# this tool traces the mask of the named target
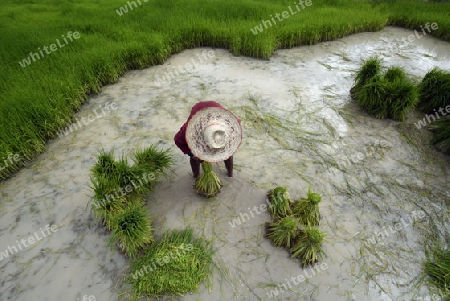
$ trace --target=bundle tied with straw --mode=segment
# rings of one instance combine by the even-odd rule
[[[321,200],[321,196],[317,193],[314,193],[310,187],[308,190],[307,198],[302,198],[299,200],[294,202],[292,210],[293,214],[298,217],[303,224],[306,225],[318,226],[320,218],[319,208],[319,204]]]
[[[212,197],[216,195],[220,192],[222,185],[220,179],[217,175],[212,169],[211,163],[205,161],[201,163],[203,172],[199,178],[195,181],[194,186],[195,190],[200,194],[204,195],[206,197]]]

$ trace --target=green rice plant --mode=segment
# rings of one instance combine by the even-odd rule
[[[103,176],[107,178],[108,178],[115,174],[116,170],[115,162],[114,157],[114,153],[113,151],[107,152],[103,149],[102,148],[97,156],[97,160],[93,167],[92,167],[91,171],[94,176]]]
[[[426,253],[427,258],[423,265],[423,269],[425,273],[428,277],[429,283],[440,290],[442,294],[449,298],[450,296],[450,250],[437,247],[431,250],[427,250]]]
[[[150,145],[150,146],[141,150],[138,150],[133,153],[134,159],[133,159],[136,165],[144,169],[148,172],[152,172],[157,173],[161,175],[167,175],[167,171],[173,164],[173,155],[170,149],[162,150],[163,149],[158,149],[156,145]]]
[[[352,96],[358,92],[363,86],[367,84],[375,77],[379,75],[380,75],[381,67],[381,61],[376,57],[372,57],[367,60],[360,69],[356,72],[355,77],[355,83],[351,90],[350,89]]]
[[[433,133],[434,131],[434,136],[431,140],[431,143],[436,145],[441,151],[445,153],[450,154],[450,115],[448,116],[444,116],[439,119],[428,125],[428,127]]]
[[[201,163],[203,172],[198,179],[194,182],[194,187],[197,192],[198,193],[207,197],[212,197],[218,194],[221,190],[222,185],[220,179],[217,175],[212,169],[211,163],[205,161]]]
[[[136,257],[141,249],[154,240],[153,233],[152,234],[153,229],[151,225],[151,220],[145,208],[140,204],[133,204],[124,207],[124,209],[111,217],[112,233],[110,239],[111,246],[117,245],[124,254],[129,257]]]
[[[408,79],[405,72],[402,68],[395,66],[388,68],[384,74],[384,78],[389,82],[392,82],[396,80],[406,80]]]
[[[393,67],[388,69],[384,76],[387,82],[386,87],[386,103],[388,103],[388,107],[389,117],[395,120],[402,121],[406,120],[406,115],[408,111],[414,108],[417,104],[419,99],[416,86],[413,82],[408,79],[403,69],[397,67]]]
[[[125,13],[126,0],[77,0],[76,5],[55,0],[39,1],[38,8],[27,5],[18,5],[12,0],[3,0],[0,11],[0,20],[4,21],[0,46],[0,55],[5,63],[0,65],[1,88],[0,101],[0,157],[11,152],[29,160],[45,150],[45,143],[57,135],[61,138],[73,132],[65,127],[74,121],[73,117],[92,92],[98,92],[104,84],[115,82],[124,72],[132,68],[142,68],[162,63],[169,57],[184,50],[203,46],[228,49],[237,55],[257,57],[268,59],[277,48],[288,48],[336,39],[359,32],[379,31],[387,25],[417,29],[431,19],[439,25],[439,29],[429,34],[444,40],[450,40],[449,3],[434,4],[427,1],[392,1],[376,6],[372,1],[318,0],[308,8],[308,14],[297,14],[266,29],[260,20],[268,20],[271,13],[286,11],[287,1],[260,0],[256,6],[254,0],[206,1],[197,0],[155,1],[155,5],[143,2],[131,12]],[[81,37],[50,55],[43,54],[37,49],[53,42],[68,32],[63,32],[64,27],[79,32]],[[0,179],[5,179],[25,164],[21,162],[0,170]],[[30,52],[42,57],[31,59]],[[46,24],[41,28],[36,28],[35,23]]]
[[[389,118],[400,121],[405,121],[407,112],[415,107],[418,101],[418,95],[416,87],[408,78],[404,70],[398,67],[390,67],[382,76],[380,73],[380,63],[378,59],[374,58],[367,61],[356,74],[355,85],[351,90],[352,96],[360,106],[370,114],[380,119]]]
[[[292,243],[296,236],[299,229],[299,220],[295,217],[291,215],[283,217],[276,221],[272,222],[266,224],[266,237],[273,241],[274,246],[281,246],[290,248]]]
[[[144,254],[132,261],[125,282],[131,285],[131,289],[127,300],[140,300],[146,297],[148,298],[166,295],[180,295],[197,291],[201,283],[210,278],[212,263],[212,255],[213,253],[211,243],[201,238],[194,238],[191,228],[180,231],[167,231],[161,240],[152,244],[146,249]]]
[[[436,68],[434,68],[427,73],[424,77],[420,84],[418,85],[419,97],[420,100],[418,105],[418,109],[426,113],[434,113],[434,110],[438,110],[440,108],[444,108],[448,105],[450,105],[450,72]]]
[[[291,215],[291,200],[286,188],[280,186],[271,190],[266,194],[269,200],[270,206],[269,204],[268,210],[271,215],[272,221],[286,216]]]
[[[294,245],[290,250],[291,252],[291,257],[300,259],[303,267],[314,263],[318,261],[318,260],[322,260],[325,254],[322,248],[322,242],[324,238],[324,233],[319,230],[308,225],[301,229]]]
[[[93,202],[91,206],[95,216],[101,220],[109,231],[111,228],[111,218],[123,209],[124,204],[126,203],[126,199],[119,194],[117,189],[117,185],[115,181],[104,176],[100,175],[101,176],[95,177],[91,176],[91,187],[94,191]]]
[[[119,187],[125,187],[128,185],[132,185],[132,181],[136,181],[138,178],[142,176],[142,170],[129,165],[125,157],[123,155],[118,162],[115,163],[116,171],[114,175],[116,177],[117,183]]]
[[[321,200],[321,196],[317,193],[314,193],[310,187],[308,190],[307,198],[302,198],[299,200],[294,202],[292,206],[292,211],[295,216],[300,220],[303,225],[307,225],[318,226],[320,218],[319,208],[319,204]]]
[[[386,97],[387,83],[384,78],[380,75],[375,75],[377,76],[371,78],[371,79],[354,93],[355,98],[357,103],[370,114],[380,119],[387,118],[389,115],[389,103]]]

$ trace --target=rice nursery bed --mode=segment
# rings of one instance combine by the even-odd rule
[[[450,181],[449,158],[429,143],[435,134],[415,125],[426,116],[418,109],[407,112],[404,122],[372,117],[353,100],[349,92],[354,83],[354,75],[369,58],[376,56],[382,58],[382,67],[400,67],[417,84],[434,68],[449,69],[450,44],[427,35],[405,47],[398,47],[402,37],[412,34],[411,30],[388,27],[378,32],[360,33],[338,40],[287,50],[277,50],[268,61],[235,56],[227,50],[203,48],[184,51],[170,58],[164,64],[125,73],[116,84],[106,86],[96,95],[92,95],[75,117],[81,120],[108,103],[117,103],[117,109],[87,125],[49,143],[46,151],[7,181],[0,183],[0,203],[3,214],[0,229],[3,244],[0,250],[2,276],[1,297],[13,300],[127,300],[141,297],[154,300],[442,300],[447,292],[431,282],[440,283],[445,269],[425,263],[443,261],[438,251],[445,250],[448,239],[450,193],[447,186]],[[176,148],[172,139],[198,100],[214,99],[242,119],[244,140],[234,159],[234,175],[229,178],[222,162],[210,166],[223,185],[217,196],[206,199],[195,191],[188,158]],[[282,227],[292,231],[283,242],[289,242],[289,247],[277,247],[266,236],[264,225],[296,214],[302,216],[302,223],[283,222]],[[158,85],[156,80],[209,51],[215,55],[200,66]],[[19,248],[15,242],[39,235],[46,225],[57,227],[57,231],[28,247]],[[278,186],[284,187],[274,197],[289,195],[290,201],[268,208],[267,192]],[[171,150],[171,168],[155,168],[155,178],[142,173],[159,164],[167,166],[168,153],[150,157],[149,145],[154,151]],[[320,206],[318,211],[305,208],[309,187],[322,198],[311,197],[312,204]],[[131,185],[132,191],[123,199],[117,185]],[[127,228],[124,220],[136,225],[141,227]],[[169,272],[177,269],[176,277],[172,280]],[[122,17],[130,16],[149,2]],[[123,239],[134,235],[143,240]],[[115,210],[114,218],[108,218],[110,210]]]

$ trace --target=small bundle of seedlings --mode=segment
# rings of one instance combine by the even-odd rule
[[[408,79],[404,70],[398,67],[391,67],[383,74],[381,74],[381,64],[379,58],[371,58],[364,63],[360,70],[356,73],[354,86],[350,90],[352,98],[363,108],[370,114],[380,119],[387,118],[391,118],[395,120],[405,121],[407,112],[415,107],[418,101],[418,96],[417,89],[414,83]]]
[[[428,128],[435,134],[433,138],[431,139],[431,143],[436,145],[441,151],[445,153],[450,154],[450,114],[449,116],[445,116],[434,122],[429,125]]]
[[[287,216],[291,214],[291,200],[286,188],[279,186],[267,192],[267,196],[269,200],[270,205],[268,209],[270,213],[273,220]]]
[[[325,254],[322,248],[322,242],[324,237],[324,233],[319,230],[311,227],[309,225],[304,227],[300,231],[296,241],[292,248],[290,249],[291,253],[291,257],[296,258],[300,258],[301,262],[304,267],[308,265],[313,264],[319,260],[322,260]]]
[[[299,218],[303,225],[307,225],[318,226],[320,218],[319,208],[319,204],[321,200],[320,194],[314,193],[310,187],[308,191],[307,197],[294,202],[292,210],[294,215]]]
[[[421,82],[418,86],[420,101],[418,105],[419,110],[425,113],[431,114],[435,113],[440,108],[444,108],[448,105],[450,105],[450,72],[434,68],[427,73],[424,77]]]
[[[127,292],[130,296],[126,300],[141,300],[164,295],[181,295],[185,293],[196,291],[202,282],[208,278],[211,272],[213,250],[210,242],[200,238],[195,238],[191,229],[187,229],[180,231],[174,231],[166,232],[161,240],[149,246],[145,254],[132,262],[127,276],[125,282],[131,285],[131,290]]]
[[[203,172],[197,180],[195,181],[194,186],[196,192],[209,198],[217,195],[221,190],[222,185],[220,179],[214,171],[213,171],[211,163],[205,161],[201,163]]]
[[[442,152],[450,154],[450,116],[447,116],[446,110],[450,103],[450,72],[434,68],[426,74],[422,81],[418,86],[420,98],[418,109],[425,113],[429,114],[427,117],[428,121],[432,121],[428,127],[435,134],[431,141],[431,143],[437,146]]]
[[[110,242],[113,247],[116,243],[120,250],[126,255],[131,258],[135,258],[140,250],[146,245],[154,241],[153,233],[153,229],[151,225],[151,220],[144,206],[137,204],[133,204],[128,206],[122,211],[112,217],[111,223],[112,227],[112,234],[110,238]]]
[[[282,218],[274,222],[266,223],[266,237],[271,240],[275,246],[280,246],[290,248],[292,243],[297,235],[299,228],[299,220],[293,216],[289,215]]]
[[[429,279],[428,280],[430,284],[440,290],[440,291],[446,298],[442,300],[447,300],[450,296],[450,250],[439,247],[434,247],[431,251],[429,250],[426,251],[427,260],[424,262],[423,267],[424,270]]]

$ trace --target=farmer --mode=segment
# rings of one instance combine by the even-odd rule
[[[203,161],[212,162],[224,161],[229,177],[233,177],[233,153],[239,148],[242,138],[241,120],[229,111],[222,107],[219,103],[212,101],[203,101],[194,105],[188,118],[174,138],[175,143],[182,152],[190,157],[190,163],[194,177],[197,178],[200,172],[200,165]]]

